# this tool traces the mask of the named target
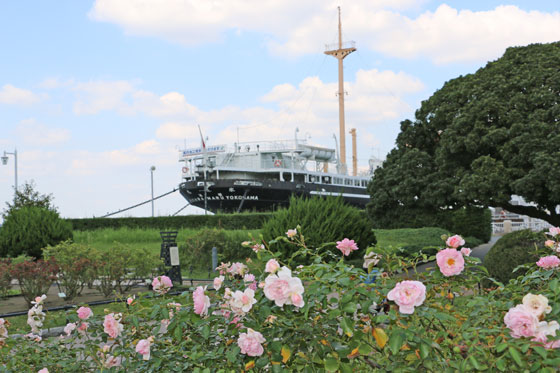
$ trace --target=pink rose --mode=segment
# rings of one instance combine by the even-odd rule
[[[286,236],[291,239],[292,238],[294,238],[297,234],[297,229],[290,229],[286,232]]]
[[[553,255],[549,256],[547,256],[540,258],[538,262],[536,262],[537,266],[538,266],[545,269],[549,269],[557,267],[560,265],[560,260],[557,256]]]
[[[543,321],[539,322],[532,341],[540,342],[541,343],[546,343],[545,348],[558,348],[559,341],[552,341],[547,344],[548,336],[556,336],[556,331],[560,329],[560,324],[556,321],[547,322]]]
[[[155,292],[161,295],[162,295],[168,292],[171,287],[173,287],[173,284],[170,278],[166,276],[158,276],[153,279],[152,283],[152,287]]]
[[[544,244],[545,246],[546,247],[551,248],[551,249],[555,247],[555,241],[553,240],[546,240]]]
[[[461,248],[460,252],[465,256],[470,256],[470,255],[472,251],[470,248]]]
[[[277,260],[273,259],[270,259],[266,264],[265,268],[265,272],[271,273],[275,273],[280,267],[280,266]]]
[[[85,322],[83,322],[78,326],[77,330],[81,333],[85,333],[87,330],[89,326],[89,323]]]
[[[252,246],[252,250],[256,253],[257,253],[265,248],[263,244],[258,244],[258,243]]]
[[[436,261],[439,268],[442,274],[447,277],[460,274],[463,271],[465,262],[462,254],[455,249],[449,248],[439,251],[436,255]]]
[[[93,314],[92,310],[88,307],[80,307],[77,311],[78,317],[82,320],[86,320],[90,318]]]
[[[506,325],[511,331],[510,333],[513,338],[527,337],[531,337],[535,335],[539,323],[538,319],[530,309],[524,305],[520,304],[510,309],[504,317],[504,321]]]
[[[292,297],[295,293],[300,295],[304,293],[304,289],[301,280],[296,277],[292,277],[290,269],[286,267],[282,267],[277,274],[270,274],[265,280],[265,285],[263,290],[265,295],[269,300],[273,300],[277,306],[281,307],[285,304],[293,304],[297,307],[303,306],[303,300],[296,305],[292,302]]]
[[[243,280],[245,281],[243,282],[251,282],[255,281],[255,276],[252,274],[249,273],[245,275]]]
[[[446,245],[451,248],[457,248],[460,246],[464,245],[465,243],[464,239],[460,236],[459,235],[455,235],[450,237],[446,240]]]
[[[560,235],[560,227],[551,227],[550,226],[549,231],[547,234],[553,237]]]
[[[136,346],[136,352],[141,354],[142,356],[143,354],[143,360],[149,360],[150,358],[150,349],[151,343],[150,338],[154,339],[151,337],[148,339],[143,339],[138,342]]]
[[[76,327],[76,324],[74,323],[69,323],[65,326],[64,331],[68,337]]]
[[[350,240],[346,238],[345,238],[341,241],[337,241],[337,244],[336,248],[340,250],[343,254],[344,256],[348,256],[351,252],[352,251],[357,250],[359,249],[357,245],[354,241],[355,240]]]
[[[193,293],[194,308],[194,312],[202,316],[207,315],[210,304],[209,297],[205,295],[204,291],[205,291],[206,287],[198,286]]]
[[[399,312],[406,314],[412,314],[414,311],[414,307],[420,306],[425,301],[426,290],[425,286],[419,281],[403,281],[396,284],[396,286],[387,294],[387,299],[394,301],[399,307]]]
[[[40,370],[39,369],[38,373],[49,373],[49,370],[46,368],[44,368]]]
[[[133,303],[135,299],[135,295],[134,295],[131,297],[127,298],[127,305],[129,305],[129,306],[133,304],[131,303]]]
[[[247,288],[243,293],[239,289],[233,293],[231,298],[229,301],[229,305],[232,311],[237,315],[243,315],[248,312],[257,301],[254,297],[254,289]]]
[[[225,279],[223,275],[217,276],[219,277],[214,278],[213,282],[213,286],[216,291],[220,289],[224,280]]]
[[[111,313],[105,316],[103,325],[104,327],[104,332],[108,334],[110,337],[114,339],[118,337],[123,330],[123,325],[119,322],[121,315],[122,314],[117,314]],[[117,318],[114,317],[117,316]]]
[[[241,353],[250,356],[259,356],[263,354],[264,350],[262,345],[266,340],[259,331],[257,332],[250,328],[248,328],[247,333],[240,333],[238,340],[238,345],[241,349]]]

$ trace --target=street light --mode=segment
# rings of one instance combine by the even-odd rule
[[[3,165],[7,165],[8,161],[8,155],[13,155],[15,160],[14,166],[15,170],[15,183],[14,188],[15,186],[14,202],[15,202],[17,194],[18,187],[17,172],[17,149],[15,149],[13,153],[4,151],[4,156],[0,157]]]
[[[153,172],[154,172],[156,168],[155,166],[151,166],[150,168],[151,174],[151,201],[152,213],[152,217],[154,217],[154,200],[153,183]]]

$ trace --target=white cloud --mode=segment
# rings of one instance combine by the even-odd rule
[[[257,106],[246,108],[227,106],[220,109],[206,112],[197,109],[190,121],[173,121],[164,123],[156,130],[156,138],[163,140],[187,141],[189,147],[199,145],[199,132],[196,124],[200,124],[205,136],[210,136],[210,143],[214,144],[269,140],[293,140],[296,127],[300,129],[300,138],[310,135],[315,143],[332,144],[332,132],[338,132],[338,99],[335,94],[338,89],[338,83],[326,83],[317,77],[307,77],[296,86],[289,84],[277,85],[261,97],[261,101],[267,103],[271,108]],[[409,95],[421,92],[425,88],[420,80],[403,72],[381,71],[375,69],[358,71],[354,80],[345,82],[345,89],[349,94],[346,99],[346,118],[347,128],[357,127],[361,139],[371,139],[371,133],[380,130],[375,126],[391,121],[397,122],[403,118],[403,113],[412,113],[412,108],[406,101]]]
[[[404,58],[424,57],[432,60],[438,64],[467,61],[483,61],[499,57],[507,47],[523,45],[539,42],[552,42],[560,39],[560,12],[548,13],[536,11],[524,11],[515,6],[498,6],[494,10],[474,12],[469,10],[457,10],[445,4],[438,7],[435,12],[426,12],[414,20],[394,13],[384,13],[385,21],[398,25],[398,27],[381,29],[377,36],[370,46],[389,55]]]
[[[128,81],[103,81],[80,82],[71,85],[71,89],[77,93],[77,99],[74,105],[74,113],[78,115],[92,115],[100,112],[113,110],[123,115],[134,115],[140,113],[146,114],[153,117],[186,116],[197,116],[197,110],[194,106],[188,103],[183,95],[177,92],[169,92],[161,96],[156,95],[155,93],[135,88],[135,83]]]
[[[64,143],[70,139],[70,132],[65,129],[48,127],[42,123],[38,123],[35,119],[31,118],[32,119],[26,119],[19,122],[15,130],[17,135],[21,137],[26,144],[37,146],[52,145]]]
[[[17,105],[28,105],[36,103],[47,97],[46,95],[40,95],[36,94],[29,90],[18,88],[10,84],[5,84],[0,90],[0,103],[4,104]]]
[[[131,83],[127,81],[92,81],[88,82],[75,84],[72,89],[77,92],[78,100],[74,104],[74,111],[76,115],[95,114],[101,111],[110,110],[124,110],[126,107],[123,101],[127,94],[133,92],[133,87]]]
[[[499,6],[492,10],[482,11],[457,10],[444,3],[433,12],[427,11],[412,19],[397,11],[413,9],[417,12],[424,1],[402,0],[373,1],[369,0],[340,1],[308,0],[304,2],[293,0],[267,0],[259,1],[237,0],[208,2],[173,0],[167,1],[165,7],[156,1],[148,2],[141,0],[97,0],[89,14],[93,19],[117,24],[130,34],[154,36],[189,46],[219,41],[226,32],[234,30],[239,36],[244,31],[264,33],[269,50],[273,53],[285,56],[295,56],[308,53],[318,53],[324,44],[336,41],[336,5],[342,5],[344,34],[358,41],[358,48],[365,47],[389,55],[407,59],[421,57],[428,58],[439,64],[468,61],[483,62],[500,56],[506,47],[538,42],[551,42],[559,39],[560,12],[525,11],[515,6]],[[329,35],[331,39],[325,39],[325,35]]]

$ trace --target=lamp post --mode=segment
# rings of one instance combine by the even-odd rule
[[[155,166],[151,166],[150,168],[151,174],[151,203],[152,213],[152,217],[154,217],[154,200],[153,183],[153,172],[154,172],[156,168]]]
[[[14,198],[14,202],[15,202],[17,194],[18,187],[17,172],[17,149],[15,149],[13,153],[4,151],[4,156],[0,157],[3,165],[7,165],[8,159],[8,155],[13,155],[15,161],[14,165],[15,173],[15,183],[14,187],[15,189]]]

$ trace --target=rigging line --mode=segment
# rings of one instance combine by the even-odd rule
[[[140,203],[129,207],[124,209],[118,210],[118,211],[101,216],[101,218],[109,217],[110,216],[129,210],[148,203],[152,201],[153,200],[151,199],[148,200]],[[172,193],[178,190],[178,188],[174,188],[174,189],[168,192],[154,198],[153,199],[154,200],[156,200]]]
[[[190,205],[188,202],[186,205],[173,214],[171,215],[174,216],[175,216],[180,212]]]

